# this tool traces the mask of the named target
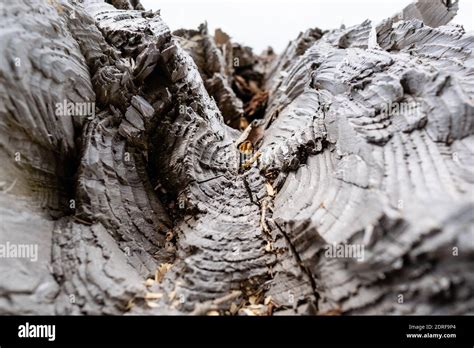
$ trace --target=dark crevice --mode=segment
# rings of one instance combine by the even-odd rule
[[[295,259],[295,260],[301,271],[307,278],[310,283],[313,293],[315,297],[314,305],[317,312],[318,308],[318,302],[319,294],[317,290],[317,286],[315,280],[312,275],[312,273],[300,258],[299,254],[296,249],[287,233],[282,229],[276,221],[274,221],[275,225],[281,233],[285,239],[289,248]]]

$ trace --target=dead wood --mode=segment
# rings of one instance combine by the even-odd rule
[[[234,42],[221,30],[210,36],[205,27],[171,33],[159,14],[144,10],[137,0],[46,2],[7,0],[0,3],[0,185],[1,245],[38,245],[38,260],[5,256],[0,263],[0,314],[172,314],[181,313],[204,314],[470,314],[474,308],[474,163],[474,85],[473,62],[474,38],[458,26],[447,25],[456,12],[456,3],[420,0],[380,24],[366,21],[360,25],[323,32],[315,28],[301,34],[277,57],[270,50],[261,56]],[[350,246],[359,247],[357,255],[347,255]],[[77,106],[92,106],[86,116]]]

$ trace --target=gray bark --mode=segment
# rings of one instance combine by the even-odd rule
[[[281,55],[254,55],[249,48],[233,43],[221,30],[211,37],[206,27],[172,33],[158,14],[144,11],[137,0],[47,2],[6,0],[0,4],[0,214],[1,218],[0,243],[39,245],[38,261],[12,257],[0,259],[0,314],[245,314],[462,314],[474,312],[474,102],[474,38],[458,26],[447,25],[456,12],[456,3],[420,0],[380,24],[367,21],[357,26],[323,32],[315,27],[299,35]],[[95,102],[93,117],[57,115],[56,104]],[[326,252],[346,245],[363,247],[363,258],[333,257]]]

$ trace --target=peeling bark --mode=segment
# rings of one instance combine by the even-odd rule
[[[45,2],[7,0],[0,5],[0,159],[0,213],[2,217],[0,243],[38,244],[38,262],[17,258],[1,259],[0,314],[205,314],[213,310],[223,314],[472,314],[474,307],[474,199],[473,37],[458,26],[447,25],[457,10],[456,4],[420,0],[385,21],[323,32],[315,27],[299,35],[281,55],[254,55],[249,48],[233,43],[221,30],[210,36],[206,27],[172,33],[157,13],[145,11],[136,0]],[[57,104],[94,103],[93,115],[58,115]],[[363,246],[363,257],[331,257],[326,250],[346,246]]]

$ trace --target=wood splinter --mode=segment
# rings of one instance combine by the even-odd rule
[[[255,161],[261,156],[261,152],[259,151],[258,151],[248,160],[243,163],[242,163],[241,167],[246,170],[250,168]]]

